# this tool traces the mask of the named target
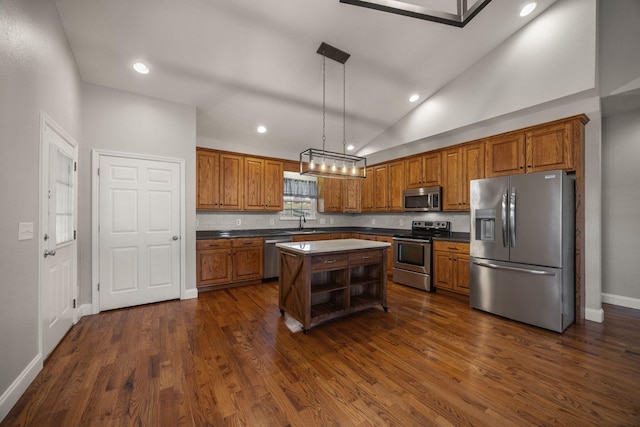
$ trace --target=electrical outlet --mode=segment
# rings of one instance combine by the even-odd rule
[[[270,220],[270,224],[271,226],[275,225],[275,219],[271,218]]]
[[[323,225],[325,225],[326,220],[323,218],[320,219],[320,224]]]
[[[236,220],[236,225],[239,226],[241,225],[241,219],[239,218],[237,219]]]
[[[399,221],[399,225],[402,226],[404,225],[404,220],[400,219]]]
[[[330,220],[330,224],[333,225],[334,224],[334,220],[332,217]]]
[[[374,219],[371,220],[372,225],[375,225],[376,224],[376,220]]]

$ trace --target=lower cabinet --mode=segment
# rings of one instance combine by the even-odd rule
[[[251,283],[262,279],[263,269],[263,238],[240,238],[238,239],[223,239],[201,240],[196,242],[197,260],[197,286],[211,289],[222,288]]]
[[[467,295],[469,295],[469,249],[470,251],[469,243],[465,243],[445,241],[433,241],[434,277],[435,287]]]

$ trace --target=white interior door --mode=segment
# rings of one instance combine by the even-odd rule
[[[77,286],[77,250],[76,233],[77,181],[76,177],[77,161],[77,149],[75,143],[68,137],[49,119],[44,119],[42,129],[43,212],[42,218],[43,262],[41,281],[41,313],[42,347],[43,357],[47,357],[71,327],[75,319],[75,302]]]
[[[180,163],[104,155],[99,156],[99,291],[100,311],[155,302],[180,297],[180,230],[181,223],[180,214],[181,186]]]

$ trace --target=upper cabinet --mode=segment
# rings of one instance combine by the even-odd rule
[[[206,210],[242,210],[243,170],[243,156],[217,152],[204,149],[197,149],[196,154],[197,195],[196,200],[196,208]]]
[[[448,211],[459,211],[470,210],[469,199],[470,180],[475,179],[484,178],[485,174],[485,146],[484,142],[475,142],[461,145],[454,148],[442,150],[443,181],[443,210]]]
[[[487,167],[486,171],[487,177],[492,177],[557,169],[570,170],[575,170],[575,158],[573,136],[573,129],[575,120],[534,127],[524,131],[505,134],[489,138],[486,142]]]
[[[327,213],[330,212],[337,213],[343,211],[343,184],[341,179],[333,178],[321,178],[318,180],[319,188],[319,197],[322,202],[319,207],[319,211]]]
[[[441,155],[439,151],[432,151],[427,153],[405,159],[404,163],[405,167],[405,189],[435,186],[441,185]]]
[[[361,211],[361,193],[362,179],[349,179],[343,181],[343,212],[356,213]]]
[[[267,159],[251,157],[244,157],[244,209],[249,210],[272,211],[281,211],[283,207],[283,162]]]
[[[373,167],[367,167],[366,174],[366,178],[362,180],[361,187],[361,212],[369,212],[373,211],[374,195],[374,182]]]
[[[373,184],[373,204],[372,211],[381,212],[387,212],[402,211],[402,194],[405,184],[405,170],[404,161],[396,161],[377,165],[372,168]]]

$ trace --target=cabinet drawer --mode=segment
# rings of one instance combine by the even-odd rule
[[[434,251],[441,251],[456,252],[465,254],[469,254],[470,248],[469,243],[462,242],[442,241],[433,241],[433,247]]]
[[[348,267],[349,263],[349,254],[338,254],[334,255],[328,254],[330,255],[320,255],[312,257],[311,266],[311,270],[329,270],[339,268],[344,268]]]
[[[263,239],[261,238],[237,238],[232,240],[232,247],[236,248],[247,247],[261,247],[263,244]]]
[[[227,239],[216,239],[214,240],[198,240],[196,243],[196,249],[199,250],[208,249],[231,248],[231,241]]]
[[[351,264],[366,264],[370,263],[381,262],[382,258],[382,254],[381,251],[362,251],[349,254],[349,260]]]

